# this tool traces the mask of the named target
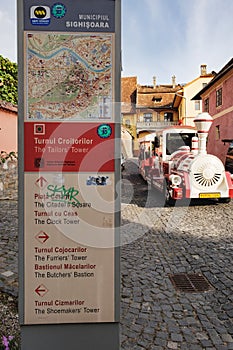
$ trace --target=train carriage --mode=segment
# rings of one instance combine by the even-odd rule
[[[217,199],[221,202],[229,202],[233,195],[233,177],[229,172],[225,170],[224,166],[220,159],[213,155],[207,154],[206,147],[206,141],[212,120],[211,116],[207,113],[201,113],[194,120],[196,128],[184,126],[178,126],[166,129],[157,134],[152,140],[139,140],[140,144],[139,165],[139,172],[148,183],[149,187],[155,188],[163,193],[166,204],[173,205],[177,200],[188,199]]]

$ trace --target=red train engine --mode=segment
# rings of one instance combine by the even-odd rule
[[[207,113],[201,113],[194,120],[196,128],[184,126],[179,126],[166,129],[156,134],[152,143],[145,139],[140,140],[139,171],[150,187],[153,187],[161,191],[164,195],[166,204],[173,205],[177,200],[186,199],[217,199],[221,202],[229,202],[233,195],[233,182],[232,175],[226,171],[223,164],[219,158],[206,152],[206,140],[208,135],[208,131],[212,122],[212,117]]]

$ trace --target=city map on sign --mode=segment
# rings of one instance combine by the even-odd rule
[[[93,121],[106,119],[109,120],[113,119],[112,112],[113,90],[113,61],[112,43],[113,39],[112,34],[90,34],[44,33],[37,32],[26,34],[27,80],[27,120],[72,120]]]

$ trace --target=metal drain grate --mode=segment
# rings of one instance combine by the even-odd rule
[[[192,293],[193,292],[202,292],[211,290],[213,287],[208,281],[202,274],[198,274],[192,273],[193,274],[188,274],[182,273],[184,274],[177,274],[169,275],[169,277],[172,283],[177,290],[184,292],[188,292]]]

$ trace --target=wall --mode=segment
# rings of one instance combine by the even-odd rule
[[[7,200],[5,199],[17,200],[18,198],[18,164],[17,160],[9,160],[4,163],[5,164],[0,164],[0,200]]]
[[[13,151],[17,152],[17,108],[8,102],[0,101],[0,151],[4,151],[9,152]]]
[[[207,152],[215,155],[221,159],[224,164],[225,164],[227,152],[229,147],[229,142],[225,143],[222,140],[226,139],[233,140],[233,97],[232,93],[233,89],[233,71],[231,70],[220,79],[203,94],[202,98],[203,102],[206,98],[209,98],[209,113],[213,118],[214,120],[209,132],[207,147]],[[222,88],[222,105],[217,107],[216,106],[216,91],[220,88]]]
[[[126,129],[122,127],[121,132],[121,152],[122,152],[124,157],[127,158],[131,158],[133,155],[133,150],[132,148],[133,144],[133,140],[131,135]]]
[[[208,90],[203,94],[202,98],[203,102],[206,98],[209,98],[209,113],[214,119],[222,116],[226,114],[227,113],[233,112],[233,93],[232,95],[233,87],[233,70],[226,75],[220,79]],[[216,106],[216,91],[220,88],[222,88],[222,105],[217,107]]]
[[[214,120],[211,127],[209,131],[207,146],[207,152],[216,156],[221,159],[221,161],[225,164],[227,152],[229,147],[229,142],[225,142],[221,141],[225,139],[229,140],[233,140],[233,112],[230,112],[223,116],[215,119]]]
[[[207,84],[210,80],[212,80],[213,76],[212,75],[210,76],[202,76],[197,78],[191,82],[185,85],[183,89],[184,93],[184,97],[186,106],[185,107],[185,112],[183,109],[183,114],[186,113],[186,116],[184,124],[187,125],[195,127],[193,120],[202,110],[202,102],[203,101],[199,100],[200,104],[200,108],[199,109],[195,109],[195,101],[191,100],[195,95],[195,94],[203,88],[203,84]]]

